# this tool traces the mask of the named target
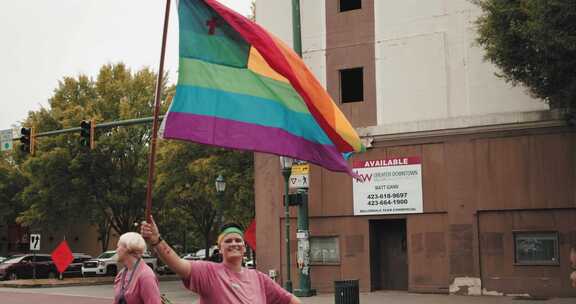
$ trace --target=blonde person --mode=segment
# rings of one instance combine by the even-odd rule
[[[142,255],[146,250],[147,246],[144,240],[140,234],[133,232],[122,234],[118,242],[117,247],[118,262],[124,266],[124,267],[117,275],[114,281],[114,291],[115,293],[114,304],[160,304],[161,300],[158,281],[154,272],[142,259]]]
[[[238,225],[230,224],[223,227],[218,238],[218,246],[223,258],[221,264],[207,261],[188,261],[180,258],[161,237],[156,225],[152,220],[151,224],[143,222],[141,226],[141,232],[158,254],[162,261],[182,279],[185,287],[200,296],[200,304],[297,304],[301,303],[296,297],[283,289],[266,275],[258,271],[242,267],[242,261],[246,249],[243,237],[243,232]]]

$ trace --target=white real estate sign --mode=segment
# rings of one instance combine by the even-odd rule
[[[421,162],[419,157],[406,157],[404,158],[383,159],[377,160],[354,161],[353,166],[353,171],[359,176],[352,181],[353,183],[354,215],[378,215],[395,214],[422,213],[423,211]]]

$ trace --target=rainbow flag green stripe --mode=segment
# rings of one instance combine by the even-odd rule
[[[253,96],[269,100],[283,105],[292,111],[311,114],[299,95],[290,85],[270,78],[259,75],[247,69],[240,69],[193,59],[185,58],[181,58],[179,68],[179,77],[178,84],[183,85],[194,86],[217,89],[227,92]]]

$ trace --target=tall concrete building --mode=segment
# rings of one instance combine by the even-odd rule
[[[363,184],[344,174],[333,173],[318,167],[311,168],[309,193],[310,217],[311,275],[313,288],[330,292],[334,280],[359,279],[362,291],[387,289],[458,294],[576,296],[569,282],[569,244],[576,242],[576,133],[542,101],[531,98],[524,88],[511,86],[495,75],[497,68],[483,59],[483,50],[475,44],[476,32],[475,21],[482,11],[468,0],[301,0],[303,58],[357,130],[369,148],[367,152],[355,156],[349,161],[366,180]],[[284,222],[282,199],[283,184],[278,157],[258,153],[255,158],[255,176],[258,268],[263,271],[277,270],[280,282],[286,278]],[[292,40],[291,1],[258,1],[256,5],[257,22],[290,44]],[[296,209],[291,216],[292,278],[297,279]]]

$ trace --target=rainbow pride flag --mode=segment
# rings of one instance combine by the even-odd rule
[[[307,161],[333,171],[352,172],[342,153],[364,151],[363,146],[356,132],[322,86],[297,54],[278,39],[256,24],[214,0],[180,0],[178,4],[180,53],[178,82],[174,98],[163,124],[163,138],[176,139],[229,148],[271,153]]]

